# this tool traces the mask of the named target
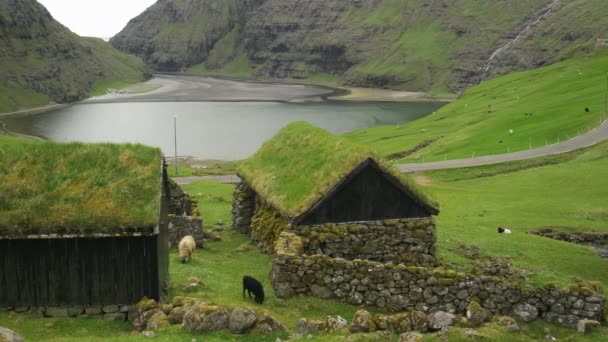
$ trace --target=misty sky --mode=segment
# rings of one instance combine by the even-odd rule
[[[120,31],[127,24],[129,20],[138,15],[150,6],[157,0],[48,0],[37,0],[47,8],[53,17],[74,32],[82,36],[91,36],[105,38],[110,38]]]

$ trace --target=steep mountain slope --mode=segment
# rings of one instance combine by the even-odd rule
[[[54,102],[69,102],[87,97],[91,88],[97,81],[117,79],[126,80],[134,82],[144,79],[144,63],[137,57],[128,55],[115,49],[101,39],[91,38],[81,38],[54,20],[47,10],[34,0],[2,0],[0,4],[0,113]]]
[[[504,1],[478,0],[353,0],[247,0],[159,0],[156,4],[129,23],[125,29],[110,41],[115,47],[138,55],[157,69],[178,71],[196,65],[195,70],[223,71],[228,67],[237,68],[257,77],[298,78],[328,78],[352,85],[441,92],[459,92],[490,77],[550,64],[592,49],[596,38],[606,34],[605,28],[608,23],[608,6],[603,6],[603,0],[510,0]]]

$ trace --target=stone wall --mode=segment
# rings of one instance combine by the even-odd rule
[[[249,234],[251,221],[255,208],[255,192],[246,183],[242,182],[235,188],[233,196],[233,205],[232,210],[233,228],[244,234]]]
[[[420,219],[407,219],[361,222],[342,224],[328,224],[317,226],[305,226],[301,227],[295,226],[291,228],[295,233],[303,238],[304,254],[322,254],[331,257],[337,257],[349,260],[360,259],[366,259],[371,261],[425,265],[435,265],[435,246],[436,238],[434,218],[422,218]]]
[[[185,216],[177,215],[169,215],[169,241],[171,247],[176,247],[184,236],[188,235],[192,235],[196,242],[197,247],[202,248],[204,240],[203,229],[203,219],[200,217]]]
[[[12,311],[18,313],[28,313],[39,316],[46,317],[97,317],[102,318],[105,320],[126,321],[129,315],[133,313],[134,306],[130,305],[108,305],[106,306],[102,306],[82,307],[78,306],[66,307],[30,307],[8,308],[0,308],[0,312],[5,311]]]
[[[168,187],[169,189],[169,204],[168,213],[173,215],[196,216],[201,216],[196,214],[196,210],[192,210],[197,207],[196,204],[196,200],[191,199],[189,195],[185,193],[177,183],[171,179],[169,179]]]
[[[494,314],[512,315],[530,318],[541,317],[550,322],[573,326],[581,319],[602,320],[605,301],[601,284],[580,282],[559,290],[551,285],[534,288],[512,282],[508,279],[497,276],[479,275],[469,275],[451,270],[413,266],[386,264],[365,260],[348,260],[321,255],[305,256],[304,251],[304,241],[295,234],[283,232],[276,244],[271,273],[271,281],[277,297],[284,298],[299,294],[311,295],[323,298],[336,298],[353,305],[363,305],[380,307],[390,311],[417,310],[427,313],[441,311],[464,314],[469,304],[474,301],[481,304],[482,309]]]

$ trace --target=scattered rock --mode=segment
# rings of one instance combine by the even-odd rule
[[[145,331],[141,334],[144,336],[148,338],[155,338],[155,332],[153,331]]]
[[[577,331],[582,334],[585,334],[597,329],[600,327],[600,322],[599,322],[595,320],[589,320],[585,319],[583,320],[579,320],[577,323]]]
[[[516,304],[513,308],[513,313],[516,319],[527,323],[531,322],[537,318],[539,314],[538,308],[532,305],[525,303],[527,304]]]
[[[372,332],[376,330],[376,325],[373,319],[371,314],[366,310],[360,309],[355,314],[352,321],[350,328],[350,332],[354,333],[358,333],[362,332],[365,333]]]
[[[234,334],[243,334],[248,332],[253,326],[256,322],[257,318],[254,309],[249,308],[236,307],[232,312],[229,318],[229,327],[230,331]]]
[[[424,341],[424,339],[423,335],[417,332],[408,332],[401,334],[399,337],[399,342],[420,342]]]
[[[241,244],[235,251],[238,253],[242,253],[246,252],[250,250],[250,248],[249,244]]]
[[[253,332],[258,333],[286,332],[287,328],[284,324],[266,312],[262,312],[258,317]]]
[[[316,333],[323,328],[324,322],[325,321],[303,318],[299,320],[298,324],[298,328],[297,332],[302,335],[307,335]]]
[[[340,316],[327,316],[327,317],[324,322],[323,326],[323,330],[327,332],[333,332],[341,330],[347,328],[348,324],[347,320]]]
[[[219,233],[214,231],[205,230],[204,232],[203,230],[203,235],[205,240],[218,241],[222,240],[221,239],[221,237]]]
[[[0,341],[13,342],[24,342],[23,338],[13,331],[6,328],[0,327]]]
[[[187,280],[186,284],[183,289],[186,291],[196,289],[203,286],[204,285],[202,281],[199,278],[195,277],[191,277]]]
[[[145,320],[145,328],[155,330],[169,326],[171,323],[169,318],[162,310],[158,309],[154,309],[148,312],[152,312],[154,313]],[[147,314],[143,316],[148,316]]]
[[[490,319],[491,315],[487,310],[482,307],[479,303],[475,301],[471,301],[467,307],[466,318],[471,322],[476,325],[480,325],[486,322]]]
[[[450,326],[454,324],[455,317],[456,316],[450,313],[442,311],[438,311],[428,316],[429,328],[433,330],[440,330],[446,327]]]
[[[229,324],[229,317],[226,309],[216,306],[212,306],[201,304],[202,305],[195,306],[188,310],[183,317],[182,328],[188,330],[200,332],[206,332],[228,328]]]

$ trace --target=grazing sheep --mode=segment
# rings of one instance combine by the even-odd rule
[[[194,239],[191,235],[187,235],[182,238],[178,246],[179,256],[182,263],[187,263],[190,261],[196,247],[196,243]]]
[[[498,233],[505,234],[511,234],[511,230],[507,228],[498,227]]]
[[[255,296],[255,302],[261,304],[263,303],[264,299],[264,294],[263,285],[259,281],[252,277],[248,276],[243,276],[243,296],[245,299],[245,291],[247,291],[250,299],[252,291]]]

